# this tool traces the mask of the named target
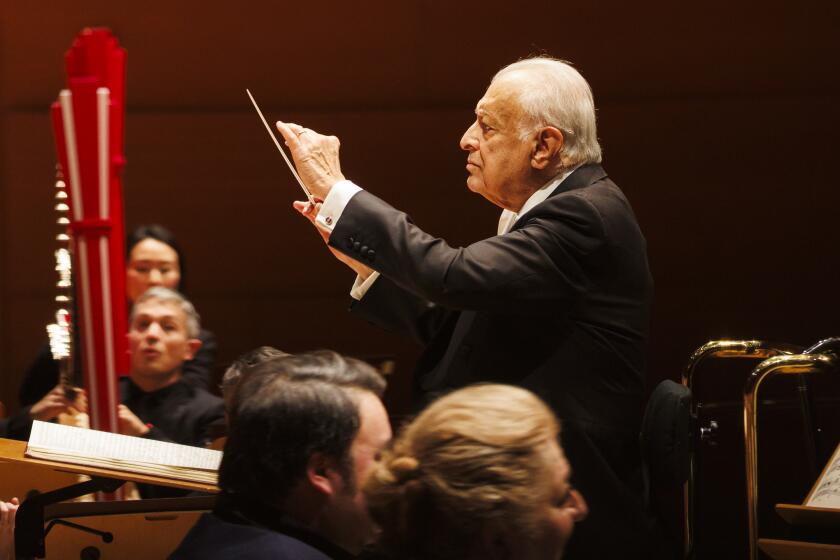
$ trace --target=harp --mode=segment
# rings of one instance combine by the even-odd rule
[[[90,27],[79,34],[65,55],[67,86],[52,105],[51,112],[59,165],[66,190],[68,252],[71,256],[77,314],[74,320],[57,319],[56,326],[65,322],[71,330],[75,324],[78,333],[82,385],[88,393],[90,425],[93,429],[117,432],[118,376],[128,371],[127,342],[127,317],[125,283],[123,203],[120,173],[125,161],[123,151],[125,70],[126,54],[108,29]]]

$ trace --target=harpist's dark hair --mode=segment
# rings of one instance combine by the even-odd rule
[[[162,225],[156,224],[147,224],[136,227],[127,237],[126,242],[126,260],[130,259],[130,255],[133,248],[141,241],[151,238],[170,246],[177,253],[180,279],[177,289],[180,293],[185,293],[186,279],[186,263],[184,253],[177,239],[173,233]]]
[[[367,390],[381,397],[386,382],[375,369],[360,360],[344,357],[332,351],[317,351],[271,359],[256,366],[242,382],[235,393],[232,405],[236,418],[227,441],[219,473],[219,486],[225,492],[246,500],[253,500],[281,509],[290,490],[305,474],[308,461],[313,453],[319,452],[337,460],[346,483],[352,483],[352,464],[349,451],[360,425],[358,408],[348,389]]]

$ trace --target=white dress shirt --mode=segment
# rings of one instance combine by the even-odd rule
[[[526,213],[548,198],[548,197],[570,174],[576,170],[579,165],[569,170],[563,172],[558,175],[532,194],[523,205],[519,212],[514,212],[504,208],[500,217],[497,232],[498,236],[509,232],[512,227],[520,216]]]

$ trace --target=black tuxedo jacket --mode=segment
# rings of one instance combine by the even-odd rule
[[[363,190],[349,201],[330,237],[330,245],[382,273],[363,299],[353,304],[353,312],[386,329],[406,332],[427,346],[417,368],[417,387],[425,398],[476,382],[511,383],[530,389],[547,401],[563,422],[563,445],[575,474],[575,482],[590,503],[590,526],[624,524],[634,533],[642,530],[639,434],[644,384],[643,366],[652,292],[645,242],[628,201],[599,165],[585,165],[575,171],[544,201],[518,219],[509,233],[485,239],[466,247],[455,247],[420,230],[408,216]]]

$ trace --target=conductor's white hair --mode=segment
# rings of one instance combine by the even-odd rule
[[[519,61],[502,68],[494,77],[492,82],[502,79],[522,80],[519,91],[519,101],[525,113],[524,133],[529,134],[537,127],[552,126],[562,131],[564,138],[564,146],[561,156],[562,166],[566,168],[582,164],[602,162],[601,150],[597,137],[595,108],[591,88],[582,75],[567,62],[547,57],[536,57]]]

